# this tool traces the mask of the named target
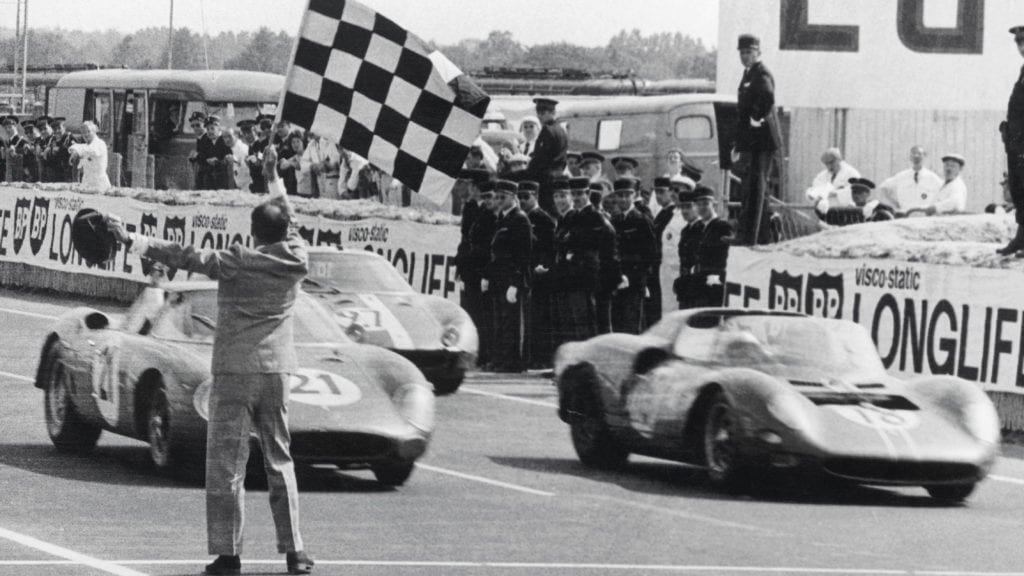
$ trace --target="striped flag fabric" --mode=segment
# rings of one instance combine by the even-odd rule
[[[439,205],[449,195],[472,144],[480,133],[481,122],[490,98],[442,54],[429,48],[423,41],[388,18],[353,0],[309,0],[303,19],[279,110],[279,118],[338,142],[342,148],[366,158],[370,163]]]

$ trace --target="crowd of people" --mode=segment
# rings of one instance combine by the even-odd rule
[[[18,116],[8,115],[0,118],[3,129],[0,139],[0,180],[7,182],[78,182],[77,166],[82,154],[76,144],[84,143],[82,139],[68,132],[65,127],[65,118],[45,116],[20,121]]]

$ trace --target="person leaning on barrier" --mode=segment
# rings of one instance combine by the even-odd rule
[[[875,189],[875,185],[871,180],[864,178],[851,178],[849,182],[851,189],[851,194],[854,204],[860,211],[864,222],[876,222],[892,220],[896,217],[893,208],[882,202],[877,198],[872,200],[871,196]]]
[[[189,154],[188,159],[192,167],[194,173],[193,180],[193,189],[199,190],[202,189],[202,176],[200,156],[200,150],[208,148],[212,144],[209,140],[205,126],[205,122],[207,118],[206,114],[202,111],[196,110],[190,116],[188,120],[191,129],[196,138],[195,147]]]
[[[36,155],[38,159],[40,172],[39,177],[39,182],[53,182],[57,181],[52,170],[52,166],[48,163],[46,154],[53,140],[54,136],[53,130],[51,125],[52,117],[45,115],[35,118],[36,126],[39,132],[34,144]]]
[[[520,372],[524,371],[523,356],[524,304],[530,284],[531,274],[532,243],[529,218],[516,206],[517,183],[507,180],[498,180],[495,186],[497,209],[494,236],[490,246],[490,255],[482,285],[483,292],[489,295],[493,303],[495,316],[492,359],[493,370],[500,372]]]
[[[108,163],[108,150],[106,144],[97,134],[97,125],[91,121],[84,121],[81,128],[82,143],[73,144],[70,148],[71,155],[69,161],[76,166],[81,174],[81,183],[83,188],[90,191],[104,192],[112,187],[107,173]]]
[[[23,137],[18,132],[17,126],[19,122],[17,116],[10,115],[5,117],[1,120],[6,138],[3,149],[3,155],[5,162],[5,173],[4,178],[6,181],[15,182],[21,180],[20,165],[20,158],[17,157],[17,150],[23,141]]]
[[[271,135],[273,127],[273,116],[262,115],[257,118],[257,138],[249,146],[248,154],[246,158],[246,164],[250,173],[250,191],[256,194],[264,194],[268,192],[268,182],[264,167],[264,158],[267,148],[271,146]]]
[[[928,216],[939,214],[946,214],[965,213],[967,205],[967,187],[960,175],[966,161],[962,155],[953,153],[942,156],[944,182],[930,203],[924,206],[907,211],[902,215],[909,216],[918,213]]]
[[[812,202],[820,215],[825,215],[831,207],[849,207],[853,205],[848,182],[852,178],[862,177],[859,171],[843,159],[841,151],[835,147],[827,149],[822,155],[821,162],[826,168],[817,174],[806,192],[807,199]]]
[[[897,211],[907,211],[913,208],[925,206],[929,204],[944,182],[938,175],[924,166],[924,162],[927,157],[927,151],[921,145],[915,145],[910,149],[909,156],[911,166],[884,180],[877,188],[882,195],[890,200],[889,204]]]
[[[285,196],[275,196],[255,207],[251,213],[251,232],[256,245],[252,249],[237,243],[224,250],[203,249],[127,232],[122,221],[114,215],[107,215],[108,226],[116,239],[130,246],[130,251],[174,268],[200,273],[217,281],[218,318],[214,339],[212,365],[213,383],[210,391],[206,463],[206,496],[208,552],[218,557],[206,567],[205,575],[240,574],[240,555],[243,543],[244,483],[249,452],[250,431],[256,435],[263,452],[271,509],[276,529],[278,553],[284,553],[289,574],[309,574],[314,562],[306,555],[299,529],[299,500],[290,448],[288,421],[289,379],[298,369],[293,339],[293,309],[300,283],[308,271],[307,245],[292,225],[295,215]]]
[[[65,117],[53,117],[50,124],[53,129],[53,136],[44,156],[55,178],[54,182],[75,182],[75,171],[70,159],[72,145],[77,144],[75,136],[65,128]]]

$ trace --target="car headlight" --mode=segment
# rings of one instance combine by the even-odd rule
[[[999,442],[1001,435],[998,415],[993,405],[987,401],[977,400],[969,403],[964,407],[962,419],[963,425],[970,434],[981,441],[994,444]]]
[[[447,347],[454,347],[459,342],[460,332],[456,326],[449,326],[445,328],[441,338],[442,344]]]
[[[347,336],[355,343],[362,343],[366,334],[365,328],[360,324],[356,323],[352,323],[345,330]]]
[[[808,430],[811,425],[811,420],[805,408],[805,403],[802,398],[791,394],[776,394],[770,398],[766,406],[768,411],[778,422],[791,429],[796,430]]]
[[[475,355],[479,348],[479,338],[478,333],[474,324],[468,317],[458,319],[447,325],[443,330],[441,338],[442,345],[447,348],[452,348]]]
[[[209,407],[210,393],[212,385],[212,376],[200,384],[193,393],[193,405],[197,413],[205,420],[209,421]]]

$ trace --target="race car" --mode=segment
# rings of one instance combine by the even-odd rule
[[[386,259],[372,252],[327,246],[309,248],[310,270],[304,285],[305,290],[322,298],[333,311],[339,324],[354,341],[385,347],[411,360],[433,384],[437,395],[453,394],[464,380],[466,372],[474,366],[479,346],[478,332],[468,314],[458,305],[441,297],[419,294]]]
[[[998,453],[1001,431],[996,410],[987,395],[977,386],[954,377],[936,376],[906,382],[887,374],[869,333],[857,323],[787,313],[731,309],[699,309],[672,313],[641,335],[609,334],[559,347],[555,362],[560,418],[569,424],[573,446],[583,464],[595,468],[621,468],[631,452],[704,466],[714,487],[730,490],[754,487],[765,471],[800,473],[863,484],[925,487],[934,500],[962,502],[986,476]]]
[[[149,442],[149,460],[157,469],[172,472],[194,465],[204,459],[212,348],[217,315],[216,282],[174,282],[144,290],[123,318],[90,308],[76,308],[60,318],[46,337],[34,385],[44,391],[45,417],[49,437],[59,451],[81,453],[93,449],[103,429]],[[316,299],[300,291],[294,307],[295,345],[300,368],[290,381],[289,423],[292,457],[297,463],[333,464],[343,469],[371,469],[380,483],[398,486],[410,478],[416,460],[426,451],[434,426],[434,394],[420,371],[406,359],[382,349],[350,342]]]

